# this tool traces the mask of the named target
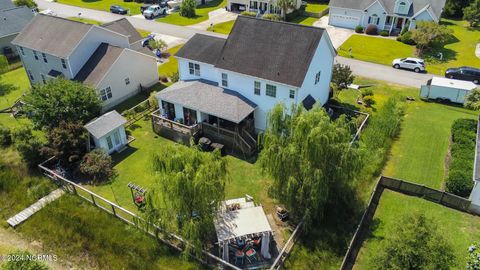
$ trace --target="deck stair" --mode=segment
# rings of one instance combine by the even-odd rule
[[[20,212],[16,215],[8,219],[7,222],[10,226],[14,227],[18,225],[26,220],[35,213],[42,209],[44,207],[49,203],[59,198],[65,193],[64,190],[60,189],[56,189],[48,195],[40,199],[36,202]]]

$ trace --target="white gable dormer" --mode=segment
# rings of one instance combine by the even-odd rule
[[[411,0],[396,0],[394,12],[397,14],[406,15],[409,13],[410,8],[412,4]]]

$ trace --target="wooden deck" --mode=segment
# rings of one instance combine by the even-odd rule
[[[36,202],[20,212],[16,215],[8,219],[7,222],[10,226],[14,227],[18,225],[26,220],[35,213],[42,209],[44,207],[51,202],[61,197],[65,192],[61,189],[56,189],[48,195],[42,198]]]

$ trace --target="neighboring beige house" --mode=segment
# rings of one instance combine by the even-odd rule
[[[79,22],[57,17],[39,14],[29,23],[13,41],[21,58],[31,84],[44,84],[47,80],[61,76],[69,79],[78,81],[97,89],[99,97],[103,102],[103,111],[107,110],[139,92],[143,88],[150,87],[159,81],[156,60],[152,53],[140,45],[142,37],[125,18],[100,26]]]
[[[12,2],[8,0],[2,0],[0,3],[0,54],[4,54],[8,57],[11,57],[17,55],[16,51],[11,43],[12,41],[20,32],[30,21],[34,15],[32,11],[27,7],[23,6],[19,7],[14,6]]]

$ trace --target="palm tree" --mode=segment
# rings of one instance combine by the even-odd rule
[[[283,14],[282,13],[283,20],[286,20],[286,16],[287,12],[290,8],[295,8],[295,4],[294,0],[277,0],[275,5],[281,9]]]

